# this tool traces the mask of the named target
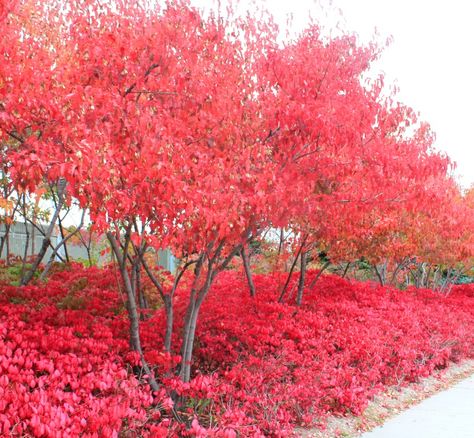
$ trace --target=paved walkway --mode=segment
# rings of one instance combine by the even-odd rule
[[[439,393],[427,399],[397,416],[387,421],[384,425],[362,435],[362,438],[474,438],[474,375],[449,389]]]

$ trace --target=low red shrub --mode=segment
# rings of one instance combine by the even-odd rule
[[[370,283],[352,283],[333,276],[322,277],[313,289],[306,292],[304,304],[300,309],[293,304],[276,304],[278,275],[256,275],[257,298],[251,299],[240,274],[231,271],[220,274],[203,307],[197,333],[194,379],[187,385],[164,375],[179,361],[179,356],[162,353],[163,314],[159,309],[153,317],[142,323],[141,330],[147,358],[165,387],[185,395],[189,430],[170,416],[171,403],[164,388],[153,400],[147,385],[130,372],[136,357],[128,351],[128,325],[122,297],[118,291],[118,278],[112,269],[83,268],[79,266],[55,274],[46,285],[19,288],[3,284],[0,293],[0,435],[67,436],[179,436],[288,436],[295,425],[323,422],[328,414],[361,413],[373,395],[387,386],[414,381],[453,361],[474,356],[474,289],[473,285],[455,286],[450,296],[442,297],[428,290],[411,289],[404,291],[380,287]],[[187,293],[181,289],[176,298],[176,333],[180,333]],[[179,346],[176,338],[173,346],[178,353]]]
[[[234,272],[227,272],[220,276],[203,309],[197,335],[197,352],[196,367],[203,375],[214,374],[217,389],[212,402],[221,409],[220,425],[238,428],[255,425],[268,435],[284,435],[295,423],[306,424],[322,421],[327,414],[361,413],[375,393],[390,385],[412,382],[429,375],[436,368],[444,368],[450,362],[474,356],[474,303],[471,286],[456,286],[450,296],[446,298],[427,290],[412,289],[405,291],[380,287],[370,283],[352,283],[335,276],[322,277],[313,290],[306,292],[305,305],[301,308],[292,305],[276,303],[276,285],[282,283],[278,276],[256,276],[257,298],[251,299],[243,282]],[[229,413],[232,409],[245,418],[234,419]]]

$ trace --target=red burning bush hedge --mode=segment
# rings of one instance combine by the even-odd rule
[[[472,287],[458,285],[450,297],[444,298],[428,290],[411,289],[406,291],[379,287],[369,283],[352,283],[333,276],[323,277],[307,295],[307,305],[300,309],[294,306],[276,303],[276,286],[279,282],[276,276],[256,276],[258,295],[256,299],[251,299],[244,285],[232,271],[222,275],[204,309],[198,333],[198,368],[204,374],[214,373],[218,375],[223,389],[213,397],[214,402],[245,414],[249,423],[257,425],[267,433],[276,434],[295,422],[308,423],[324,418],[329,413],[360,413],[374,394],[389,385],[410,382],[429,375],[435,368],[444,368],[448,362],[474,356],[474,302],[472,298]],[[234,424],[227,413],[224,422],[230,426]]]
[[[360,413],[373,395],[390,385],[414,381],[453,361],[474,356],[474,287],[456,286],[446,299],[428,290],[411,289],[404,291],[379,287],[369,283],[352,283],[333,276],[322,277],[313,289],[306,292],[307,304],[300,309],[292,304],[276,304],[277,286],[282,280],[276,275],[256,276],[257,298],[250,298],[241,275],[232,271],[221,273],[205,305],[197,334],[197,351],[194,380],[184,385],[167,373],[180,358],[162,353],[163,316],[160,310],[142,324],[142,333],[147,357],[164,386],[161,393],[152,396],[147,385],[131,371],[137,357],[128,351],[128,325],[114,270],[74,266],[69,270],[56,273],[46,285],[21,288],[3,285],[0,294],[0,434],[44,436],[137,436],[254,436],[287,436],[294,425],[322,422],[328,414]],[[170,388],[186,396],[183,417],[189,420],[188,425],[178,424],[171,414]],[[180,291],[176,298],[177,313],[184,312],[184,297]]]

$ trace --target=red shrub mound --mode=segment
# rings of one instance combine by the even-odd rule
[[[114,270],[75,267],[56,273],[46,285],[21,288],[3,285],[0,291],[0,435],[67,436],[179,436],[286,436],[294,425],[322,422],[327,414],[360,413],[374,394],[387,386],[416,380],[446,366],[448,362],[474,356],[474,286],[456,286],[449,297],[442,297],[430,291],[412,289],[405,291],[383,288],[367,283],[352,283],[333,276],[322,277],[312,291],[306,291],[304,307],[276,303],[278,276],[256,276],[257,298],[251,299],[240,274],[226,271],[220,275],[202,311],[196,341],[195,378],[187,386],[164,375],[179,358],[162,353],[163,314],[159,311],[141,325],[147,357],[164,386],[186,396],[185,407],[190,428],[176,422],[170,414],[171,401],[164,390],[153,399],[146,384],[131,372],[137,358],[128,352],[128,323]],[[185,293],[180,291],[176,299],[177,322],[184,312]]]
[[[116,437],[119,430],[132,430],[143,425],[148,419],[147,409],[151,406],[153,399],[150,392],[129,372],[123,358],[128,350],[127,338],[114,336],[115,319],[120,319],[120,326],[127,327],[123,318],[115,318],[113,311],[118,305],[117,291],[109,290],[115,279],[111,271],[94,269],[84,270],[78,266],[73,270],[59,273],[46,285],[20,288],[2,285],[0,291],[0,436],[75,437]]]
[[[221,276],[204,309],[198,334],[198,368],[205,374],[218,372],[222,386],[221,393],[212,400],[226,408],[227,412],[220,424],[236,425],[228,411],[235,409],[268,434],[282,433],[295,423],[306,424],[323,419],[328,414],[352,412],[358,414],[366,407],[368,400],[385,386],[415,381],[421,377],[427,376],[436,368],[444,368],[448,362],[474,356],[474,303],[472,286],[457,286],[449,297],[442,297],[428,290],[411,289],[407,291],[383,288],[367,283],[352,283],[334,276],[323,277],[305,297],[306,304],[300,309],[292,305],[275,303],[277,278],[268,276],[256,276],[258,297],[251,300],[245,287],[237,283],[235,274],[227,273]]]

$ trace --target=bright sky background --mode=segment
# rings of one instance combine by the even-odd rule
[[[474,183],[474,89],[474,27],[472,21],[474,17],[474,4],[469,0],[377,0],[338,0],[346,18],[347,28],[356,30],[362,37],[367,36],[371,28],[377,26],[382,34],[391,34],[394,42],[386,49],[378,67],[385,71],[387,79],[392,82],[396,80],[400,90],[401,100],[421,113],[421,117],[430,123],[437,136],[436,147],[447,152],[458,164],[457,173],[463,186],[467,186]]]
[[[393,36],[393,42],[385,51],[376,68],[385,72],[386,82],[396,83],[400,90],[399,100],[419,111],[423,120],[429,122],[437,136],[436,147],[446,152],[458,165],[456,173],[461,184],[466,188],[474,182],[474,3],[469,0],[308,0],[261,0],[274,15],[277,22],[284,24],[288,13],[293,14],[293,30],[303,29],[308,21],[309,12],[323,24],[336,20],[342,21],[344,28],[359,34],[363,42],[369,40],[376,27],[382,38]],[[334,18],[338,15],[334,11],[325,19],[321,9],[328,10],[341,9],[343,17]],[[192,0],[193,5],[209,6],[213,0]],[[249,0],[241,0],[241,7],[245,7]]]

